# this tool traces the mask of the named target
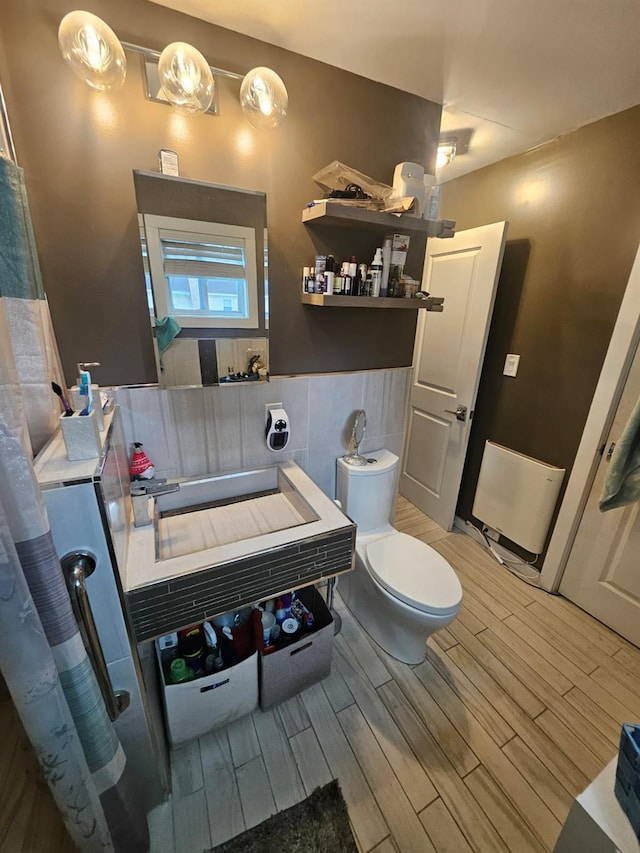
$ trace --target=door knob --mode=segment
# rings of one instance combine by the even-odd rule
[[[454,414],[458,421],[462,422],[466,422],[467,412],[467,406],[463,405],[458,405],[455,411],[453,410],[443,410],[447,413]]]

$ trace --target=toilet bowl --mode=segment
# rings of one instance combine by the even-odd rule
[[[440,554],[424,543],[393,528],[389,521],[393,507],[399,458],[385,449],[366,455],[370,462],[366,466],[354,467],[345,458],[337,461],[337,495],[345,511],[357,524],[355,568],[352,572],[341,577],[339,591],[346,605],[369,635],[390,655],[404,663],[417,664],[424,659],[427,639],[432,633],[449,625],[458,613],[462,599],[462,588],[454,570]]]

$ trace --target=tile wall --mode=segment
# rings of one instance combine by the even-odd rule
[[[294,459],[330,497],[335,497],[335,459],[346,452],[355,410],[365,408],[369,424],[361,450],[370,452],[384,447],[401,456],[411,368],[274,378],[268,383],[177,390],[125,387],[117,389],[117,400],[122,410],[127,445],[139,440],[156,467],[156,476],[173,478],[245,469],[273,464],[280,459]],[[270,452],[265,443],[266,404],[281,403],[291,419],[291,437],[288,447],[279,453]]]

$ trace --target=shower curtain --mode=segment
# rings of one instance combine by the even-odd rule
[[[64,388],[64,383],[48,307],[41,280],[22,170],[0,153],[0,409],[7,423],[19,437],[27,454],[36,454],[57,428],[59,405],[51,389],[52,379]]]
[[[148,850],[149,838],[145,815],[134,787],[126,757],[108,715],[75,620],[31,458],[58,426],[57,402],[50,388],[52,378],[62,384],[54,338],[40,276],[21,169],[0,154],[0,669],[70,834],[82,851],[112,850],[123,853],[143,853]]]

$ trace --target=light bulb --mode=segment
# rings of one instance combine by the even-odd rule
[[[253,69],[246,74],[241,85],[240,94],[240,103],[247,119],[252,126],[257,129],[276,128],[287,115],[288,95],[285,85],[280,77],[271,69],[264,67],[259,67]]]
[[[126,58],[120,41],[108,25],[98,17],[88,12],[78,10],[69,13],[62,19],[58,33],[58,42],[63,57],[77,76],[93,88],[102,91],[121,87],[126,77]]]
[[[159,59],[158,70],[164,95],[169,102],[182,112],[190,114],[205,113],[213,103],[214,85],[212,72],[205,58],[197,49],[186,43],[177,42],[169,45],[163,50]]]
[[[450,164],[456,156],[456,142],[445,142],[439,144],[437,149],[436,168],[439,169]]]

